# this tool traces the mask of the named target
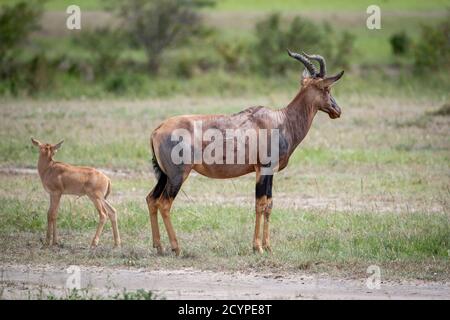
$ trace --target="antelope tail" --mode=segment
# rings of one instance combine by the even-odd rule
[[[116,211],[108,201],[106,200],[111,191],[111,182],[112,181],[108,180],[108,185],[106,193],[103,200],[102,199],[103,205],[105,210],[115,215]]]
[[[156,154],[154,150],[153,141],[151,141],[152,159],[151,158],[153,170],[156,178],[158,181],[163,173],[163,172],[161,168],[158,163],[158,158],[157,160]]]
[[[104,197],[106,200],[111,191],[111,182],[112,181],[108,180],[108,184],[106,194],[105,193]]]

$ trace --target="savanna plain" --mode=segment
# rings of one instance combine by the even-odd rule
[[[183,114],[231,114],[250,106],[285,107],[299,90],[300,65],[292,63],[295,73],[281,79],[252,78],[248,75],[234,77],[227,74],[204,75],[184,80],[162,80],[154,85],[164,87],[164,93],[135,97],[131,94],[96,96],[0,97],[0,259],[2,274],[0,295],[7,298],[99,298],[107,296],[108,274],[118,274],[117,289],[122,298],[151,298],[180,296],[194,298],[239,296],[239,291],[248,290],[248,297],[265,298],[365,297],[368,266],[380,267],[382,284],[406,283],[410,291],[398,291],[398,297],[413,297],[414,286],[428,285],[439,298],[449,298],[450,260],[450,110],[447,79],[435,86],[423,85],[418,79],[399,83],[388,78],[400,77],[401,71],[363,78],[358,67],[347,73],[332,91],[342,110],[341,119],[333,120],[319,111],[308,135],[291,158],[288,167],[274,176],[271,236],[273,253],[255,254],[252,249],[255,177],[250,175],[230,180],[214,180],[192,173],[173,204],[172,219],[182,251],[180,258],[171,254],[166,232],[160,218],[160,228],[165,254],[158,256],[152,246],[149,216],[145,198],[156,182],[151,169],[150,134],[165,118]],[[48,203],[48,196],[42,186],[36,169],[38,153],[31,143],[31,136],[50,143],[66,140],[54,159],[78,165],[93,166],[105,172],[112,180],[111,204],[117,209],[122,248],[114,249],[110,222],[106,224],[98,248],[91,250],[89,245],[97,224],[98,215],[88,198],[62,197],[58,219],[61,244],[56,247],[44,247]],[[55,283],[66,277],[64,269],[70,265],[81,266],[82,270],[96,274],[91,292],[63,292]],[[370,62],[383,64],[390,54],[389,49],[382,47],[386,36],[367,38],[363,29],[357,40],[360,52],[357,61],[363,61],[366,53]],[[254,12],[234,1],[225,1],[206,15],[220,28],[226,29],[228,18],[234,14],[255,19]],[[397,18],[407,23],[425,20],[431,15],[438,15],[437,4],[421,15],[419,7]],[[294,286],[309,279],[328,279],[335,289],[327,293],[326,283],[302,294]],[[138,291],[145,280],[137,275],[142,271],[151,271],[156,280],[172,275],[166,288],[158,284],[146,286],[149,291]],[[337,28],[350,28],[358,19],[346,1],[349,10],[338,23]],[[340,288],[339,281],[347,281],[359,288],[356,296]],[[220,292],[212,283],[228,281],[231,288]],[[56,275],[57,280],[39,281],[39,274]],[[307,14],[314,17],[318,10],[310,2]],[[182,283],[189,277],[197,281],[191,286]],[[396,15],[387,17],[397,29]],[[137,292],[119,291],[127,285]],[[60,9],[51,0],[49,10]],[[254,83],[244,88],[239,86],[250,81]],[[397,10],[404,10],[399,0]],[[215,75],[220,83],[213,85]],[[375,297],[384,297],[375,290]],[[239,33],[246,33],[246,25]],[[241,287],[248,280],[249,287]]]

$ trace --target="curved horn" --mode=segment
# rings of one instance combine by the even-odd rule
[[[325,60],[322,56],[318,55],[309,55],[304,52],[302,52],[303,55],[309,59],[310,59],[314,60],[318,62],[320,66],[320,70],[317,76],[321,78],[324,78],[327,72],[326,68],[326,64]]]
[[[287,49],[289,56],[303,63],[303,64],[308,71],[310,73],[311,77],[315,77],[317,75],[317,71],[313,64],[305,57],[303,55],[293,52],[292,52],[288,49]]]

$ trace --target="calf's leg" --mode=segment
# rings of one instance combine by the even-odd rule
[[[47,226],[46,245],[51,245],[49,244],[56,245],[57,243],[57,237],[56,222],[57,214],[61,196],[61,194],[51,194],[50,197],[50,204],[47,216],[48,224]],[[53,235],[53,240],[52,238]]]
[[[114,240],[114,247],[117,248],[121,246],[121,241],[119,232],[118,228],[117,217],[117,213],[114,207],[113,208],[106,199],[103,199],[104,206],[104,210],[108,213],[108,218],[109,216],[112,226],[112,228]]]
[[[93,248],[95,248],[98,244],[100,235],[101,235],[104,225],[105,224],[107,219],[107,215],[105,210],[102,204],[102,199],[100,196],[94,197],[95,196],[90,196],[90,198],[97,210],[99,215],[99,221],[96,232],[92,241],[91,246]]]

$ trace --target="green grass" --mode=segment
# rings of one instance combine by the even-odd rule
[[[0,111],[2,122],[0,130],[0,165],[35,166],[37,159],[37,151],[29,141],[31,136],[53,143],[65,138],[65,144],[56,159],[70,163],[131,170],[148,170],[150,155],[148,141],[151,131],[165,118],[176,115],[190,113],[203,113],[207,114],[222,113],[230,114],[255,105],[263,105],[276,108],[287,104],[297,89],[293,78],[288,87],[272,95],[261,96],[245,93],[239,98],[209,98],[205,97],[189,98],[183,97],[140,101],[118,100],[57,101],[5,100]],[[438,130],[443,116],[432,116],[431,110],[438,109],[448,98],[448,93],[436,88],[430,91],[434,98],[428,98],[425,90],[419,100],[409,100],[405,97],[416,90],[414,85],[403,93],[404,97],[392,87],[393,93],[386,91],[384,95],[397,94],[395,98],[384,97],[382,101],[376,94],[368,94],[358,88],[362,82],[344,78],[335,89],[335,95],[343,109],[343,120],[330,121],[320,113],[306,141],[291,158],[291,164],[310,165],[318,168],[332,166],[336,164],[346,167],[357,165],[404,166],[416,165],[433,167],[445,167],[449,160],[448,145],[443,131]],[[379,85],[374,90],[382,92]],[[334,132],[330,137],[326,132]],[[283,93],[289,89],[292,93]],[[372,148],[366,148],[368,142]],[[366,114],[359,112],[366,109]],[[367,86],[371,81],[366,79]],[[356,87],[351,88],[354,82]]]
[[[218,1],[216,10],[251,11],[266,11],[275,10],[292,12],[292,10],[305,11],[360,11],[365,11],[368,6],[375,4],[373,1],[367,0],[362,1],[340,0],[327,1],[301,0],[285,0],[281,1],[261,0],[247,0],[243,1],[235,0]],[[445,0],[425,1],[416,0],[412,1],[402,0],[381,0],[376,3],[383,10],[430,10],[435,9],[440,10],[450,5],[449,1]]]
[[[449,274],[450,220],[447,214],[406,213],[378,215],[366,212],[341,212],[333,213],[311,210],[274,209],[271,226],[274,255],[270,256],[256,256],[252,253],[251,244],[253,221],[252,207],[246,206],[224,206],[179,204],[172,213],[173,220],[183,252],[182,258],[177,260],[167,257],[156,257],[151,249],[148,216],[144,203],[123,202],[118,206],[120,231],[125,244],[121,252],[111,252],[111,232],[108,226],[104,231],[100,254],[94,261],[86,260],[85,249],[96,227],[96,219],[87,201],[63,203],[58,221],[64,245],[60,253],[52,253],[40,248],[38,239],[43,237],[46,224],[45,212],[47,203],[41,200],[24,201],[4,198],[0,200],[0,216],[2,221],[0,236],[4,244],[0,260],[8,258],[23,263],[41,263],[53,255],[56,263],[76,259],[86,264],[105,262],[109,265],[124,265],[143,266],[149,263],[161,267],[176,268],[188,265],[197,268],[239,270],[269,270],[274,267],[279,271],[292,271],[307,270],[315,272],[337,268],[343,270],[346,275],[365,272],[364,266],[376,264],[382,267],[387,277],[401,276],[422,278],[445,279]],[[18,248],[18,243],[27,239],[33,251],[42,252],[31,259]],[[70,258],[63,258],[66,250],[73,252]],[[164,244],[168,242],[163,232]],[[422,269],[425,264],[430,267]]]
[[[50,10],[64,10],[69,6],[74,4],[79,6],[83,10],[101,10],[105,7],[104,5],[108,1],[98,0],[79,0],[75,1],[63,0],[47,0],[45,3],[45,9]],[[0,5],[5,5],[3,4],[9,5],[17,3],[22,0],[0,0]]]
[[[351,11],[364,10],[370,5],[374,4],[373,1],[366,0],[362,1],[340,0],[325,1],[321,2],[310,0],[285,0],[281,1],[261,0],[246,0],[242,1],[236,0],[220,0],[212,10],[217,11],[269,11],[273,10],[286,11],[298,10],[301,11],[315,11],[319,10],[332,11]],[[441,10],[449,6],[449,0],[444,0],[423,1],[417,0],[412,1],[402,0],[381,0],[376,3],[383,9],[388,10]],[[77,0],[76,4],[80,6],[83,10],[99,10],[103,8],[106,2],[101,0]],[[75,2],[67,0],[47,0],[46,7],[49,10],[62,10]],[[0,4],[9,4],[18,2],[18,0],[1,0]]]
[[[181,114],[232,113],[254,105],[281,107],[287,104],[298,90],[298,73],[284,78],[234,78],[229,75],[191,79],[185,87],[166,78],[154,85],[175,89],[181,95],[142,100],[116,96],[99,99],[82,98],[63,100],[46,97],[39,99],[2,99],[0,110],[0,167],[37,167],[37,150],[31,145],[30,135],[46,142],[56,142],[64,138],[66,142],[55,158],[75,164],[126,170],[126,176],[111,175],[114,187],[110,199],[119,212],[119,225],[124,246],[120,251],[112,250],[112,237],[109,222],[105,229],[99,250],[93,253],[87,249],[97,224],[97,214],[87,198],[63,197],[58,222],[64,247],[53,250],[41,248],[45,232],[48,200],[37,175],[16,175],[0,173],[0,239],[2,246],[0,261],[22,263],[124,266],[143,266],[153,268],[187,268],[248,271],[325,272],[333,275],[364,276],[368,264],[379,264],[387,278],[448,279],[450,274],[448,256],[450,233],[448,208],[450,142],[448,138],[450,119],[444,110],[449,97],[441,76],[436,74],[425,87],[420,81],[403,76],[395,80],[374,73],[359,77],[348,73],[332,91],[344,111],[340,120],[331,120],[323,113],[318,114],[307,137],[291,158],[289,166],[274,178],[274,206],[272,226],[273,256],[253,254],[251,244],[254,219],[253,206],[254,176],[250,175],[233,180],[219,181],[191,175],[174,204],[173,221],[184,255],[179,259],[169,255],[158,257],[151,248],[151,238],[145,197],[155,183],[150,171],[149,135],[164,118]],[[215,91],[207,85],[214,80],[222,86],[228,85],[228,91]],[[168,249],[167,235],[161,225],[164,246]],[[195,85],[196,91],[189,91]]]
[[[64,295],[50,293],[44,294],[43,292],[29,298],[40,300],[106,300],[165,300],[165,298],[150,291],[142,289],[139,289],[135,291],[129,291],[125,289],[120,293],[117,293],[113,295],[98,295],[91,293],[89,289],[74,289],[70,290],[66,290]]]

